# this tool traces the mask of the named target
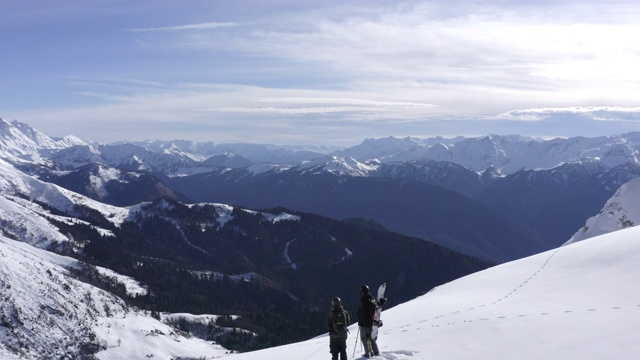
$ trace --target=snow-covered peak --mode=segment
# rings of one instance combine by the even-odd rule
[[[38,131],[26,124],[16,121],[9,123],[0,118],[0,157],[10,161],[19,162],[32,162],[41,164],[46,163],[47,159],[43,154],[49,151],[76,145],[87,145],[75,136],[69,136],[56,140]]]
[[[305,172],[327,172],[339,176],[367,176],[372,171],[376,170],[380,164],[376,161],[371,161],[368,163],[363,163],[351,157],[334,156],[320,158],[303,163],[300,167],[301,169],[305,169]]]
[[[572,243],[603,234],[609,233],[640,224],[640,204],[637,199],[640,199],[640,177],[626,183],[619,188],[614,195],[606,203],[600,213],[588,219],[584,227],[574,234],[567,244]]]
[[[89,145],[75,145],[51,153],[50,158],[58,163],[71,168],[76,168],[87,164],[98,163],[105,163],[104,159],[101,158],[101,154],[97,147]]]

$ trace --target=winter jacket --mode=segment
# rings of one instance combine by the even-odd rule
[[[358,325],[362,327],[373,327],[373,319],[376,309],[377,305],[376,301],[373,296],[369,293],[363,294],[361,298],[360,306],[357,313],[358,319]]]

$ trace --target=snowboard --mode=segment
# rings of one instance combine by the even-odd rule
[[[374,323],[372,327],[371,336],[372,339],[377,340],[379,325],[381,325],[380,319],[381,317],[382,306],[377,306],[374,315]],[[379,300],[384,298],[384,296],[386,288],[386,283],[383,283],[378,289],[377,294],[376,301],[379,302]]]

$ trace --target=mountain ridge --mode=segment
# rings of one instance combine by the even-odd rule
[[[416,160],[432,160],[456,163],[480,174],[491,167],[505,175],[524,169],[551,169],[564,163],[583,161],[587,159],[599,159],[606,167],[613,167],[637,158],[640,147],[640,132],[632,132],[612,136],[560,138],[547,140],[515,135],[490,135],[472,138],[457,137],[449,139],[437,137],[423,139],[390,137],[377,139],[365,139],[361,144],[344,149],[315,146],[285,146],[250,144],[226,144],[200,143],[183,140],[138,142],[91,145],[71,135],[59,140],[55,140],[16,120],[11,123],[2,120],[0,135],[6,140],[0,143],[0,151],[4,156],[40,158],[43,151],[49,156],[55,156],[55,152],[74,146],[92,146],[94,155],[104,154],[107,164],[114,166],[123,165],[117,162],[125,157],[139,156],[142,149],[155,154],[155,158],[164,156],[175,157],[184,162],[187,158],[196,163],[194,171],[201,172],[206,170],[197,168],[199,163],[214,155],[235,154],[255,163],[267,163],[287,167],[330,155],[345,159],[351,158],[363,164],[374,161],[381,163],[390,162],[406,162]],[[180,175],[175,166],[169,163],[167,168],[158,167],[163,162],[154,160],[155,166],[144,165],[146,169],[154,169],[169,175]],[[129,150],[122,151],[125,144],[130,145]],[[64,162],[64,156],[59,155],[58,160]],[[6,142],[12,136],[16,141]],[[143,161],[147,154],[136,160]],[[85,161],[96,161],[90,157]]]

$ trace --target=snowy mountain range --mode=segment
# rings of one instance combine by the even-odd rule
[[[376,159],[382,162],[404,162],[420,159],[426,159],[456,163],[477,172],[482,172],[490,168],[496,169],[503,174],[510,174],[523,169],[546,169],[553,168],[561,164],[592,159],[597,159],[607,166],[612,167],[628,161],[636,160],[640,146],[640,133],[629,133],[621,135],[590,138],[579,137],[564,139],[559,138],[548,140],[512,135],[507,136],[493,135],[475,138],[457,138],[449,139],[439,138],[423,139],[409,138],[401,139],[391,138],[366,140],[360,145],[341,151],[340,155],[364,162]]]
[[[67,136],[61,139],[53,139],[23,123],[16,121],[10,123],[0,119],[0,153],[5,160],[41,162],[52,156],[56,162],[71,168],[98,162],[109,165],[156,171],[172,176],[205,172],[213,166],[243,167],[252,164],[268,163],[286,168],[311,161],[315,165],[327,163],[327,171],[355,175],[362,175],[377,169],[379,164],[427,160],[454,163],[479,173],[491,169],[505,175],[521,170],[548,169],[567,163],[597,160],[609,168],[631,161],[636,161],[640,147],[640,132],[590,138],[580,137],[570,138],[540,139],[515,135],[502,136],[495,135],[473,138],[397,138],[365,139],[362,144],[345,149],[314,146],[282,146],[251,144],[220,144],[185,141],[151,141],[130,143],[100,144],[87,143],[73,136]],[[205,161],[214,156],[220,159],[208,166]],[[228,158],[226,166],[220,158]]]
[[[545,243],[546,251],[484,270],[440,286],[425,295],[384,312],[385,323],[380,341],[384,359],[458,358],[491,359],[498,357],[539,358],[633,358],[640,348],[633,327],[640,318],[634,282],[638,258],[637,238],[640,213],[636,199],[640,199],[640,165],[637,160],[640,133],[604,137],[542,140],[517,136],[488,136],[479,138],[369,139],[351,149],[262,145],[197,143],[187,141],[104,144],[89,143],[72,136],[55,140],[20,122],[0,122],[0,359],[72,358],[99,359],[175,358],[304,359],[327,358],[328,339],[323,335],[309,341],[235,356],[218,344],[194,336],[195,328],[228,331],[222,324],[229,315],[151,312],[130,304],[144,297],[158,307],[160,290],[135,278],[55,252],[76,256],[98,251],[120,260],[134,249],[143,249],[142,256],[119,268],[139,273],[156,266],[151,273],[166,270],[158,264],[194,265],[189,271],[170,274],[174,281],[232,279],[226,286],[241,287],[243,283],[259,283],[276,302],[295,302],[317,290],[285,289],[277,277],[291,279],[321,274],[328,279],[317,288],[330,289],[350,302],[347,287],[335,287],[337,275],[359,285],[362,273],[345,273],[369,247],[364,239],[375,238],[380,248],[373,256],[389,255],[400,258],[375,277],[375,282],[393,273],[395,297],[406,296],[425,280],[441,283],[440,270],[446,268],[453,277],[487,267],[482,263],[427,243],[384,232],[380,224],[411,232],[432,231],[425,236],[486,255],[488,250],[537,252],[533,241],[558,236],[564,242],[575,232],[565,246],[554,246],[558,239]],[[336,198],[342,198],[340,222],[284,209],[257,211],[230,205],[193,201],[194,194],[181,191],[197,184],[231,194],[229,184],[237,184],[246,206],[250,199],[284,198],[321,204],[333,215]],[[246,273],[218,272],[199,267],[227,257],[246,261],[224,264],[230,269],[262,269]],[[355,216],[347,211],[357,191],[370,216]],[[437,257],[428,261],[410,260],[403,254]],[[226,235],[214,245],[206,241],[224,230]],[[471,234],[481,234],[470,243],[460,243]],[[191,332],[177,329],[179,323],[190,324]],[[260,208],[277,207],[283,204],[264,202]],[[507,239],[522,237],[510,242],[497,241],[499,233]],[[249,340],[257,334],[244,329]],[[278,193],[276,183],[287,189]]]
[[[191,330],[200,326],[209,337],[212,331],[224,335],[227,316],[153,313],[131,305],[137,296],[161,303],[167,291],[105,268],[45,251],[50,250],[104,263],[112,251],[117,263],[133,263],[138,272],[158,273],[165,263],[170,271],[182,270],[181,275],[192,278],[199,285],[205,284],[215,292],[211,279],[219,279],[223,287],[247,288],[243,283],[256,283],[252,292],[262,288],[253,301],[263,304],[273,302],[286,305],[289,317],[302,310],[292,310],[300,296],[312,290],[295,289],[295,294],[286,290],[277,280],[278,272],[298,272],[300,279],[322,272],[305,270],[315,263],[323,269],[322,277],[331,284],[340,274],[340,265],[347,259],[362,268],[366,245],[359,236],[339,235],[355,227],[306,216],[310,222],[302,222],[299,215],[260,212],[238,209],[223,204],[203,204],[185,205],[165,200],[122,207],[105,204],[25,173],[8,162],[0,159],[0,227],[2,266],[0,276],[4,296],[0,299],[0,358],[38,359],[42,358],[123,359],[154,357],[169,358],[204,358],[230,352],[213,342],[196,339],[191,333],[175,330],[175,324],[185,323]],[[396,283],[396,292],[416,291],[416,281],[437,281],[438,263],[449,274],[457,267],[462,274],[470,272],[455,264],[465,262],[462,256],[416,239],[406,240],[377,230],[379,240],[373,256],[398,253],[397,259],[407,259],[398,245],[408,246],[423,259],[435,255],[444,259],[425,263],[414,270],[401,269],[397,264],[379,269],[387,275],[399,270],[405,284]],[[264,250],[252,243],[258,236],[269,238],[272,230],[275,242],[263,241]],[[257,335],[236,326],[229,326],[229,335],[247,332],[249,340]],[[265,270],[242,274],[232,272],[234,267]],[[134,256],[141,247],[147,251],[130,262],[124,256]],[[229,269],[221,273],[206,268],[205,264]],[[120,172],[112,169],[108,176],[122,180]],[[147,279],[148,283],[165,280],[158,275]],[[313,243],[317,238],[325,240],[320,250]],[[180,264],[194,267],[187,272],[175,267]],[[313,224],[324,222],[326,230],[315,228]],[[283,235],[293,236],[293,240],[277,241]],[[326,260],[339,268],[328,270]],[[428,279],[421,276],[426,270],[433,275]],[[300,223],[295,229],[282,223]],[[249,299],[232,298],[236,304]],[[176,278],[182,288],[188,285]],[[475,269],[485,267],[479,262]],[[16,166],[25,166],[22,160]],[[362,237],[370,238],[366,231]]]
[[[314,212],[334,218],[367,217],[396,232],[429,240],[472,255],[499,262],[530,254],[562,244],[624,183],[640,176],[640,163],[637,158],[640,141],[640,132],[592,138],[540,139],[513,135],[505,136],[492,135],[475,138],[400,138],[366,139],[362,144],[346,149],[322,147],[289,147],[269,145],[200,143],[188,141],[150,141],[134,143],[92,144],[70,136],[55,140],[23,123],[0,120],[0,156],[28,174],[105,203],[120,206],[127,206],[164,197],[187,202],[220,202],[258,208],[283,206],[295,210]],[[398,197],[388,212],[371,213],[370,208],[357,208],[363,201],[356,196],[347,206],[330,206],[327,202],[332,198],[313,190],[326,183],[325,174],[334,175],[334,188],[349,178],[384,179],[388,186],[362,185],[378,191],[361,196],[379,196],[383,193],[393,193],[409,182],[436,185],[464,195],[490,209],[480,212],[495,211],[508,223],[520,229],[517,234],[494,225],[498,232],[533,245],[529,250],[504,253],[485,245],[477,247],[484,239],[495,235],[452,235],[459,227],[453,223],[456,215],[441,213],[441,218],[450,220],[450,227],[433,232],[424,227],[429,224],[417,217],[409,223],[397,221],[398,216],[409,220],[412,210],[402,205],[412,199]],[[289,200],[296,187],[301,187],[292,200],[309,199],[303,204]],[[275,191],[273,184],[291,184],[280,191]],[[424,215],[432,219],[436,215],[427,210]],[[481,234],[480,229],[470,229],[470,234]],[[455,199],[439,200],[458,203]]]
[[[383,312],[384,325],[379,341],[383,359],[405,360],[410,359],[472,357],[476,359],[495,359],[496,355],[526,359],[553,358],[575,359],[594,358],[633,358],[638,351],[639,338],[634,330],[640,315],[635,284],[639,250],[637,239],[640,234],[636,227],[597,237],[485,270],[438,287],[427,294]],[[117,297],[70,277],[70,272],[84,266],[75,260],[53,254],[1,236],[0,253],[3,260],[0,269],[0,285],[3,289],[0,335],[0,356],[5,359],[23,359],[66,356],[70,353],[100,359],[138,359],[154,357],[167,358],[217,358],[230,355],[225,349],[193,337],[157,320],[148,313],[127,306]],[[326,359],[327,336],[319,336],[308,341],[245,354],[233,355],[229,359]],[[617,200],[638,198],[637,186],[629,185],[618,191]],[[348,352],[362,353],[353,340],[357,330],[352,326]],[[628,210],[634,205],[630,200]]]

